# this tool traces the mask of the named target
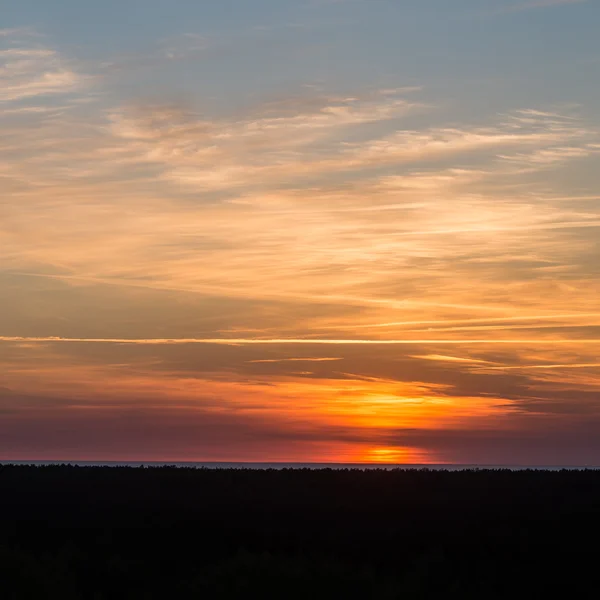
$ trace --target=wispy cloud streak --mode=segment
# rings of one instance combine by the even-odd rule
[[[551,345],[556,344],[600,344],[600,339],[581,338],[577,339],[558,338],[548,339],[541,338],[521,339],[376,339],[355,339],[277,338],[270,339],[258,338],[149,338],[145,339],[109,338],[71,338],[50,336],[46,337],[0,336],[0,342],[51,343],[127,344],[134,345],[178,345],[201,344],[228,345],[392,345],[418,345],[422,344],[449,345],[462,344],[466,345],[477,344]]]

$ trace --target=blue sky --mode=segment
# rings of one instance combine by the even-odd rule
[[[328,0],[128,1],[22,0],[2,9],[0,28],[0,450],[0,459],[299,460],[568,464],[600,463],[600,244],[600,57],[598,0]]]
[[[281,89],[326,82],[328,87],[348,91],[364,86],[426,85],[431,95],[445,95],[454,101],[454,111],[480,111],[488,105],[506,107],[527,103],[580,102],[593,112],[600,103],[600,59],[597,38],[600,5],[596,2],[538,2],[462,0],[395,1],[391,0],[298,0],[198,2],[190,0],[170,2],[154,0],[92,3],[74,1],[48,2],[30,0],[16,3],[3,11],[2,25],[8,28],[32,27],[65,53],[93,61],[152,56],[170,46],[183,48],[190,43],[181,37],[187,35],[200,36],[208,47],[205,53],[159,74],[173,85],[173,93],[191,93],[207,89],[216,96],[280,93]],[[157,73],[136,73],[135,67],[124,77],[149,88]]]

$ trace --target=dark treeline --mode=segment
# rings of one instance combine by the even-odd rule
[[[4,599],[155,599],[179,598],[344,599],[491,598],[596,597],[600,586],[597,577],[600,524],[600,471],[543,471],[471,470],[454,472],[419,470],[221,470],[163,467],[152,468],[47,466],[0,466],[0,597]]]

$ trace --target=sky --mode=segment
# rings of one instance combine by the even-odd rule
[[[600,465],[600,55],[599,0],[132,0],[78,1],[21,0],[3,5],[0,17],[0,459],[339,462]]]

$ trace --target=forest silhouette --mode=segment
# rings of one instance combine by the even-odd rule
[[[0,465],[0,596],[8,600],[37,599],[81,600],[179,598],[213,599],[246,598],[366,598],[386,599],[455,598],[537,598],[548,594],[587,598],[595,589],[596,543],[600,529],[600,470],[491,470],[435,471],[431,470],[285,469],[204,469],[165,467],[109,467]]]

